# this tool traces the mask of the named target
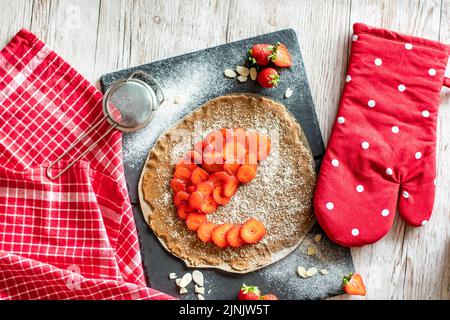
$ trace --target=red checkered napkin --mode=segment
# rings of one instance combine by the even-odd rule
[[[60,155],[84,132],[102,118],[101,101],[102,95],[66,62],[28,31],[22,29],[0,53],[0,299],[166,299],[171,297],[146,287],[136,231],[124,177],[121,148],[121,133],[113,131],[79,162],[57,180],[49,180],[45,173],[47,167]],[[110,126],[105,122],[71,153],[54,169],[54,175],[107,130]]]

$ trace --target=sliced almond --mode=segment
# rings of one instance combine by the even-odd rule
[[[185,274],[184,274],[180,281],[179,286],[182,288],[186,287],[192,280],[192,276],[191,273],[187,273]]]
[[[237,77],[238,81],[242,83],[247,81],[248,77],[246,76],[239,76]]]
[[[307,272],[305,268],[300,266],[297,270],[299,275],[303,278],[307,278],[306,272],[307,274]]]
[[[183,101],[183,97],[179,95],[178,95],[174,97],[174,103],[177,104],[181,103]]]
[[[188,291],[185,287],[181,287],[179,291],[180,294],[184,294],[188,292]]]
[[[234,73],[234,71],[230,69],[226,69],[224,72],[224,75],[228,78],[235,78],[237,75],[235,71]]]
[[[177,277],[176,273],[170,273],[169,275],[169,279],[171,279],[172,280],[177,278]]]
[[[315,247],[311,246],[310,245],[307,249],[307,255],[310,256],[314,255],[316,252],[316,251]]]
[[[310,268],[306,271],[306,275],[307,277],[311,277],[317,273],[318,271],[318,269],[314,267],[311,268]]]
[[[205,292],[205,291],[204,287],[203,287],[196,285],[195,286],[195,292],[199,294],[204,294]]]
[[[321,241],[322,237],[322,235],[320,234],[316,234],[314,238],[315,242],[318,243]]]
[[[327,275],[328,274],[328,270],[326,269],[321,269],[320,272],[322,275]]]
[[[202,294],[198,294],[197,296],[198,300],[205,300],[203,295]]]
[[[250,78],[254,81],[256,80],[257,76],[257,71],[255,67],[251,67],[253,68],[250,68]]]
[[[291,88],[287,88],[285,94],[285,98],[288,98],[292,96],[293,92]]]
[[[175,281],[176,284],[179,288],[180,284],[181,278],[177,278]]]
[[[236,69],[237,72],[241,75],[245,77],[246,77],[250,74],[250,70],[246,67],[242,66],[237,66]]]
[[[192,278],[197,285],[201,287],[204,286],[204,277],[202,273],[203,272],[197,271],[199,270],[194,270],[192,274]]]

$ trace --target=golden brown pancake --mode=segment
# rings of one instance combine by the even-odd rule
[[[249,94],[238,94],[219,97],[211,100],[182,119],[160,136],[155,145],[150,151],[139,182],[139,194],[141,207],[145,219],[164,247],[170,252],[184,261],[188,266],[216,268],[235,273],[245,273],[264,267],[281,259],[293,251],[302,241],[313,224],[312,198],[316,180],[313,157],[305,136],[299,124],[283,105],[263,97]],[[173,194],[169,185],[177,160],[210,132],[222,128],[242,128],[270,135],[272,147],[268,158],[259,164],[256,177],[248,184],[239,186],[238,190],[229,203],[208,216],[208,220],[217,223],[242,223],[252,217],[264,222],[267,232],[260,244],[246,245],[236,249],[232,248],[220,249],[212,243],[205,244],[197,238],[196,233],[188,230],[185,223],[178,218],[173,202]]]

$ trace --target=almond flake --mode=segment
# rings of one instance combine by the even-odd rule
[[[230,69],[227,69],[224,71],[224,75],[228,78],[235,78],[237,75],[234,71]]]
[[[205,290],[204,287],[202,287],[195,285],[195,293],[202,294],[204,294]]]
[[[292,89],[288,88],[287,87],[285,94],[285,98],[287,98],[291,97],[293,93]]]
[[[186,273],[181,279],[179,285],[181,288],[185,288],[192,280],[192,276],[191,273]]]
[[[176,273],[170,273],[169,275],[169,279],[171,279],[172,280],[177,278],[177,277]]]
[[[309,246],[307,249],[307,255],[310,256],[314,255],[316,253],[316,249],[312,246]]]
[[[174,97],[174,103],[177,104],[181,103],[183,101],[183,97],[179,95],[178,95]]]
[[[205,300],[203,295],[202,294],[198,294],[197,296],[198,300]]]
[[[307,277],[311,277],[317,273],[318,271],[318,269],[314,267],[311,268],[310,268],[306,271],[306,275]]]
[[[239,76],[237,77],[238,81],[242,83],[247,81],[248,77],[246,76]]]
[[[320,234],[316,234],[314,238],[315,242],[318,243],[321,241],[322,237],[322,235]]]
[[[297,270],[299,275],[303,278],[307,278],[306,272],[307,272],[305,268],[301,267],[297,267],[299,268]]]
[[[198,270],[194,270],[192,274],[192,277],[194,281],[198,286],[202,287],[204,284],[204,278],[203,274],[199,271]]]
[[[179,288],[180,284],[181,278],[177,278],[175,281],[176,284]]]
[[[322,275],[327,275],[328,274],[328,270],[326,269],[321,269],[320,272]]]
[[[181,287],[179,291],[179,294],[184,294],[188,292],[188,291],[185,287]]]
[[[247,77],[250,73],[250,70],[246,67],[242,66],[238,66],[237,65],[236,70],[240,75]]]
[[[257,77],[257,71],[255,67],[251,67],[253,68],[250,68],[250,76],[251,80],[255,81]]]

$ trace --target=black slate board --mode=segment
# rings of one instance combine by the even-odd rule
[[[162,83],[167,102],[161,106],[151,123],[140,131],[123,135],[123,149],[125,173],[139,236],[144,266],[150,285],[154,288],[178,297],[177,288],[173,280],[168,280],[168,273],[173,272],[180,276],[189,270],[183,262],[166,251],[160,244],[144,220],[139,205],[137,187],[139,179],[147,154],[161,133],[177,121],[212,98],[230,93],[249,92],[263,95],[283,103],[292,113],[300,123],[308,139],[318,170],[324,153],[324,147],[295,31],[287,29],[183,55],[104,75],[99,79],[103,93],[114,82],[125,77],[135,70],[142,70],[149,73]],[[320,299],[342,293],[341,288],[342,275],[354,270],[350,251],[331,242],[324,236],[320,243],[316,244],[313,238],[316,233],[324,234],[320,227],[316,224],[301,245],[292,254],[278,262],[260,270],[244,275],[231,274],[213,269],[202,270],[205,276],[205,299],[235,299],[237,291],[242,283],[257,285],[264,291],[273,291],[282,299]],[[287,45],[292,55],[293,67],[281,71],[281,83],[277,88],[263,89],[250,80],[243,83],[223,77],[223,70],[245,64],[247,51],[254,43],[275,43],[279,41]],[[308,279],[303,279],[298,276],[296,270],[298,266],[324,268],[330,273],[325,276],[320,274]],[[315,256],[306,256],[306,248],[312,244],[318,249]],[[196,299],[192,283],[188,293],[179,298]],[[295,93],[288,99],[284,99],[284,93],[289,86]],[[175,96],[181,96],[181,103],[174,103]]]

